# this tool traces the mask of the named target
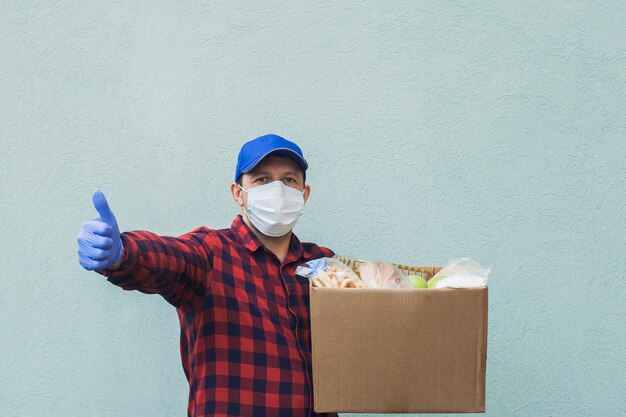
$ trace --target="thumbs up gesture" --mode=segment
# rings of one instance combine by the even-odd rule
[[[79,235],[77,236],[79,264],[88,270],[101,269],[107,269],[112,267],[121,259],[123,246],[120,236],[119,228],[115,217],[111,210],[103,193],[98,190],[92,196],[93,204],[98,214],[98,216],[83,223]]]

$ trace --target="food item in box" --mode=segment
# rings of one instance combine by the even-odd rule
[[[429,280],[428,285],[429,288],[470,288],[485,287],[487,284],[488,276],[492,268],[484,268],[477,262],[469,258],[460,258],[458,259],[451,259],[446,266],[441,269],[434,277]]]
[[[412,286],[409,282],[404,274],[396,267],[391,263],[379,261],[366,261],[359,265],[358,269],[361,279],[366,286],[370,288],[412,288]]]
[[[298,266],[295,274],[308,278],[314,287],[345,288],[363,288],[365,285],[354,271],[349,267],[336,259],[328,258],[321,258],[306,263],[305,266]]]
[[[428,288],[435,288],[438,282],[442,279],[448,277],[444,275],[437,275],[430,279],[427,284]]]
[[[413,274],[411,275],[407,275],[406,277],[410,284],[415,288],[428,288],[428,284],[425,278],[420,275],[417,275]]]

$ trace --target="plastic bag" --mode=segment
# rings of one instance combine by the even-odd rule
[[[403,273],[391,263],[378,261],[366,261],[359,265],[358,269],[361,279],[366,286],[370,288],[413,288]]]
[[[314,287],[345,288],[363,288],[365,285],[354,271],[349,267],[336,259],[328,258],[320,258],[306,263],[305,266],[298,266],[295,274],[308,278]]]
[[[434,288],[470,288],[485,287],[487,284],[488,276],[491,271],[490,267],[486,268],[482,266],[477,262],[467,257],[465,258],[451,259],[429,282],[429,287]]]

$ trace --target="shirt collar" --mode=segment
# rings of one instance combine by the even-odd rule
[[[260,239],[255,234],[245,222],[242,217],[242,215],[238,215],[234,220],[231,226],[231,228],[240,239],[246,248],[252,252],[253,252],[264,246]],[[303,245],[294,233],[292,232],[289,250],[286,258],[285,263],[297,260],[303,255]]]

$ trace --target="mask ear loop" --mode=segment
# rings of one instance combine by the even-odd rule
[[[243,191],[247,193],[248,193],[248,190],[244,189],[241,185],[237,183],[237,186]],[[248,214],[246,209],[244,205],[243,204],[243,200],[242,198],[242,202],[241,206],[244,210],[246,213],[247,214]]]
[[[244,205],[243,206],[243,201],[242,199],[242,204],[241,206],[246,214],[249,220],[250,218],[248,211]],[[248,193],[248,190],[244,189],[241,185],[237,184],[238,187],[243,191],[247,193]]]

